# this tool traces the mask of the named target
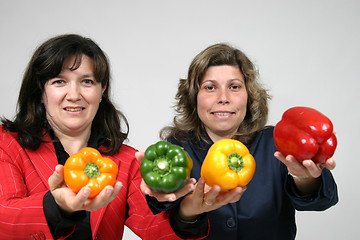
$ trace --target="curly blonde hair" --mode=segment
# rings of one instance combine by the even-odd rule
[[[204,139],[204,126],[197,114],[197,96],[203,76],[209,67],[214,66],[228,65],[233,66],[238,66],[245,79],[246,90],[248,94],[247,111],[246,115],[233,138],[239,140],[248,146],[260,130],[264,129],[268,116],[268,100],[270,97],[265,88],[260,83],[258,79],[258,72],[254,65],[244,53],[238,49],[234,48],[227,44],[221,43],[210,46],[201,52],[194,58],[189,67],[187,79],[180,79],[178,86],[178,91],[176,95],[176,105],[174,106],[176,114],[173,120],[173,124],[164,128],[160,131],[160,138],[165,139],[172,137],[181,142],[184,138],[197,142]]]

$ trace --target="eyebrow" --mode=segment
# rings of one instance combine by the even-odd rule
[[[243,82],[241,83],[245,83],[245,79],[233,78],[235,79],[228,79],[227,82],[238,81]],[[214,83],[219,81],[212,79],[205,79],[207,80],[203,80],[200,84],[202,84],[206,82],[210,82]]]
[[[94,74],[85,74],[81,76],[85,78],[88,77],[94,77]]]
[[[91,77],[95,78],[94,74],[90,73],[89,74],[85,74],[81,75],[82,78],[86,78]],[[60,73],[60,74],[55,77],[59,77],[62,78],[65,76],[63,75]]]

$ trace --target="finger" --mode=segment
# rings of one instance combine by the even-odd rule
[[[113,187],[109,185],[104,188],[97,196],[89,201],[88,199],[87,201],[84,205],[85,210],[91,211],[95,211],[99,209],[100,208],[104,207],[110,203],[117,195],[122,187],[122,183],[121,182],[117,182],[114,187]]]
[[[148,195],[155,198],[160,202],[170,201],[174,201],[176,198],[175,194],[174,193],[170,193],[156,192],[151,189],[145,182],[142,178],[142,180],[140,186],[142,192],[146,195]]]
[[[140,185],[140,187],[141,191],[146,195],[150,195],[151,190],[145,182],[143,178]]]
[[[187,184],[183,186],[185,187],[182,187],[179,191],[175,192],[175,197],[174,201],[175,200],[184,196],[193,191],[194,191],[195,187],[196,179],[192,178],[187,182]]]
[[[176,200],[186,195],[194,190],[195,188],[196,179],[192,178],[191,178],[186,185],[184,185],[181,189],[174,193],[164,193],[152,191],[144,181],[143,179],[140,185],[140,187],[142,191],[145,195],[148,195],[154,197],[159,201],[162,202],[167,201],[171,202]]]
[[[303,165],[307,170],[312,177],[316,178],[320,176],[321,174],[321,169],[320,165],[315,164],[312,160],[304,160],[302,163]]]
[[[53,174],[49,177],[48,182],[50,189],[50,191],[52,191],[57,188],[63,184],[64,184],[64,179],[63,175],[64,169],[62,165],[57,165]]]
[[[114,187],[109,188],[105,193],[106,195],[104,200],[105,204],[104,206],[105,206],[115,199],[116,195],[117,196],[121,189],[123,185],[122,183],[118,181],[114,186]]]
[[[274,156],[289,168],[290,167],[292,167],[288,165],[291,164],[295,163],[292,161],[296,158],[294,158],[290,155],[288,155],[286,156],[281,153],[281,152],[278,151],[274,153]]]
[[[205,183],[205,179],[201,177],[198,181],[193,192],[193,196],[195,200],[195,204],[202,204],[204,200],[204,195]]]
[[[146,153],[142,152],[135,152],[135,156],[136,158],[139,162],[143,162],[142,161],[144,157],[144,154]]]
[[[121,182],[117,181],[114,187],[114,190],[112,195],[110,199],[110,203],[114,198],[115,200],[115,198],[119,193],[123,185]]]
[[[246,186],[244,187],[237,187],[230,192],[230,195],[228,200],[226,200],[230,203],[233,203],[239,201],[241,198],[243,194],[246,190],[247,189]]]
[[[280,152],[278,151],[277,150],[274,154],[275,157],[280,160],[283,159],[285,159],[285,156]]]
[[[335,159],[331,158],[330,158],[325,162],[324,167],[330,170],[333,170],[336,166],[336,164]]]
[[[282,158],[282,162],[286,165],[289,171],[293,173],[297,173],[303,171],[304,171],[304,169],[303,162],[298,161],[295,157],[291,155],[287,155],[286,157]]]
[[[220,186],[216,185],[212,186],[210,190],[205,194],[204,199],[204,204],[208,205],[212,205],[216,203],[218,200],[217,201],[217,196],[218,196],[221,190]]]
[[[195,190],[195,186],[196,180],[195,178],[190,178],[186,184],[179,190],[177,192],[164,195],[164,198],[168,200],[166,201],[174,201],[182,197]]]
[[[73,206],[77,209],[82,208],[83,205],[88,198],[91,192],[91,189],[88,187],[83,187],[76,195],[73,201]]]

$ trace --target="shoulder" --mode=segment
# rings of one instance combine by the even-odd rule
[[[135,154],[137,151],[136,149],[128,145],[124,144],[122,144],[122,145],[117,153],[110,157],[117,159],[122,162],[127,161],[127,162],[136,160],[135,155]]]
[[[262,151],[266,149],[270,151],[276,151],[274,142],[273,133],[274,127],[266,127],[258,133],[258,134],[252,143],[250,149],[251,152],[256,152],[254,151],[260,150]]]
[[[119,153],[129,153],[133,154],[138,151],[139,150],[137,150],[134,148],[128,145],[124,144],[122,144],[121,149],[120,147]]]
[[[260,141],[261,139],[261,141],[273,139],[273,135],[274,127],[270,126],[272,127],[267,127],[260,131],[259,133],[255,139],[256,142],[256,140]]]
[[[11,145],[19,145],[18,141],[17,140],[17,135],[18,134],[9,132],[4,129],[3,125],[0,125],[0,142],[1,147],[5,147],[3,146],[9,147]]]

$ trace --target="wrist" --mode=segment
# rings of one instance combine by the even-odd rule
[[[178,214],[177,214],[179,218],[180,221],[188,223],[194,223],[199,219],[200,215],[184,216],[186,215],[182,214],[180,208],[178,211]]]
[[[180,221],[181,220],[183,222],[196,222],[197,220],[200,216],[201,215],[194,214],[196,215],[191,214],[187,214],[183,212],[183,209],[182,202],[181,202],[178,209],[177,208],[178,213],[177,215]]]
[[[289,175],[295,179],[299,180],[303,179],[301,180],[304,180],[308,178],[310,177],[303,176],[299,176],[295,175],[290,172],[288,172]]]
[[[289,173],[290,176],[292,176],[294,182],[297,189],[301,195],[312,194],[316,193],[318,190],[321,184],[321,179],[320,177],[316,178],[311,177],[295,176]]]

